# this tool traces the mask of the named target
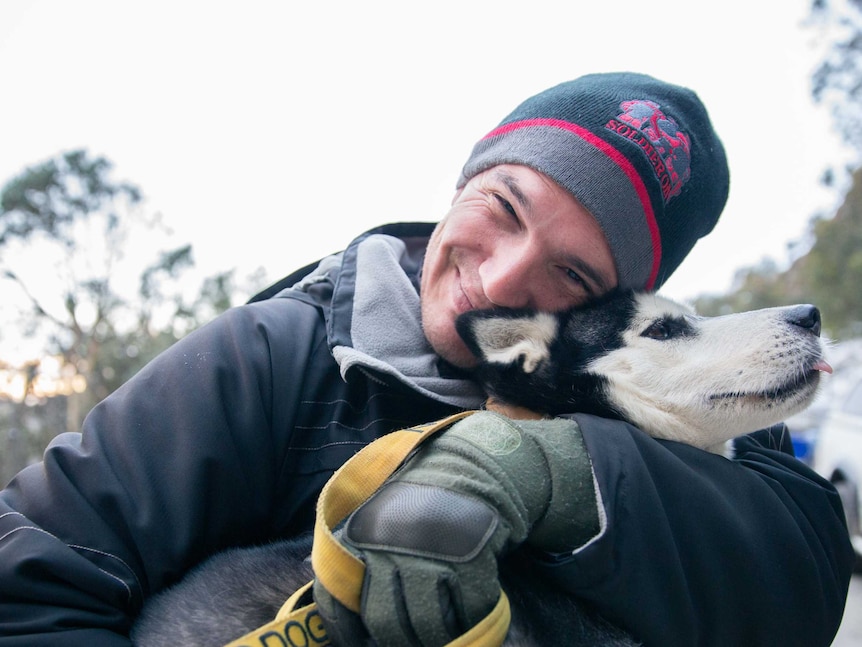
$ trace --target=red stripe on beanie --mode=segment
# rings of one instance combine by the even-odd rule
[[[575,124],[563,120],[547,118],[536,118],[505,124],[495,129],[486,135],[483,140],[509,133],[522,128],[542,126],[559,128],[571,132],[604,153],[629,179],[642,205],[646,218],[651,238],[653,257],[652,268],[645,289],[650,291],[655,284],[661,261],[661,242],[660,233],[649,195],[640,175],[623,153],[619,151],[610,144],[586,129]]]

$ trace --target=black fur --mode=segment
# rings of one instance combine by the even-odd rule
[[[263,546],[232,549],[216,555],[188,574],[179,584],[149,600],[132,630],[132,643],[138,647],[164,647],[178,645],[186,647],[220,647],[271,621],[287,598],[314,577],[310,563],[311,539],[309,535]],[[558,644],[574,647],[638,647],[630,637],[572,598],[539,585],[532,562],[525,553],[516,552],[501,563],[501,581],[510,601],[513,619],[504,647],[535,647]]]
[[[623,345],[622,333],[628,326],[635,312],[635,304],[632,292],[613,292],[590,303],[587,307],[579,306],[555,314],[560,331],[549,347],[553,361],[542,362],[534,371],[528,373],[523,370],[521,361],[505,364],[482,362],[474,370],[476,378],[490,395],[503,402],[522,406],[541,413],[555,415],[575,411],[619,419],[621,415],[608,401],[606,394],[607,381],[600,376],[584,372],[584,368],[593,360]],[[478,357],[482,355],[474,326],[478,321],[490,319],[516,319],[534,316],[535,310],[496,308],[494,309],[467,311],[456,320],[456,329],[472,352]],[[587,331],[603,331],[591,337]]]
[[[186,575],[178,585],[148,600],[131,633],[132,643],[140,647],[164,647],[178,645],[189,647],[219,647],[273,620],[287,598],[314,577],[310,563],[311,539],[309,535],[296,539],[260,546],[230,549],[217,554]]]

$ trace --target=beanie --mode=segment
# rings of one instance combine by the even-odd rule
[[[462,188],[471,177],[498,164],[521,164],[542,172],[574,196],[594,217],[602,229],[614,257],[621,289],[659,289],[700,238],[713,229],[725,204],[729,188],[729,173],[724,148],[712,127],[706,109],[693,91],[645,75],[625,72],[587,75],[558,85],[527,99],[475,146],[456,184]]]

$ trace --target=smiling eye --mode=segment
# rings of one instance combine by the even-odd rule
[[[499,194],[495,193],[494,196],[497,201],[503,208],[508,214],[517,219],[517,214],[513,206],[509,201]]]
[[[587,282],[579,273],[574,270],[570,268],[565,268],[566,273],[569,279],[576,283],[579,287],[583,288],[588,294],[592,294],[592,290]]]

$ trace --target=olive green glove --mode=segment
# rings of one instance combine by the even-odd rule
[[[477,412],[426,442],[415,455],[349,518],[340,541],[365,560],[366,570],[361,603],[361,619],[371,638],[381,647],[412,645],[435,647],[452,641],[486,616],[499,599],[500,591],[496,559],[523,543],[551,552],[565,552],[580,546],[599,532],[599,520],[591,465],[577,423],[566,419],[515,421],[492,412]],[[359,644],[364,631],[356,616],[342,606],[317,582],[314,597],[334,644]]]

